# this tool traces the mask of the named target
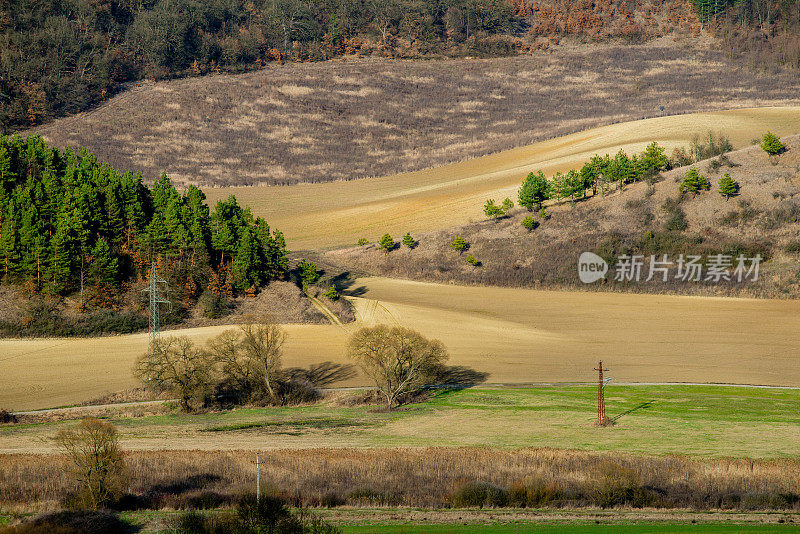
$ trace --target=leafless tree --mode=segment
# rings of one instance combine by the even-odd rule
[[[116,428],[110,423],[94,418],[85,418],[74,428],[60,430],[54,438],[60,448],[71,459],[71,468],[78,484],[78,504],[86,508],[95,509],[105,507],[121,496],[128,484],[128,475],[122,451],[119,445]]]
[[[418,332],[407,328],[381,325],[369,328],[362,328],[351,337],[348,347],[348,356],[356,361],[366,375],[372,379],[386,400],[387,407],[390,411],[401,394],[412,391],[422,386],[434,370],[449,358],[447,350],[440,341],[428,339]]]
[[[242,325],[240,328],[241,332],[241,345],[242,357],[256,364],[265,386],[272,399],[277,399],[273,385],[281,369],[282,363],[282,348],[287,335],[281,326],[269,320],[265,320],[262,322]]]
[[[138,359],[133,373],[148,385],[163,390],[169,391],[177,396],[184,411],[192,411],[194,403],[200,400],[212,382],[215,372],[215,362],[209,353],[200,349],[187,337],[170,337],[160,340],[152,350]]]

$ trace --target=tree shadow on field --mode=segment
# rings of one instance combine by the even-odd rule
[[[339,364],[329,361],[316,364],[311,364],[308,369],[300,368],[292,368],[285,370],[291,378],[301,379],[306,380],[316,387],[324,387],[329,386],[335,383],[347,380],[357,375],[354,366],[349,364]]]
[[[486,382],[489,376],[487,372],[482,372],[466,366],[443,366],[437,374],[437,385],[432,387],[447,389],[463,389],[476,386],[477,385]]]
[[[364,286],[354,287],[357,275],[349,271],[344,271],[331,278],[331,282],[336,286],[338,291],[343,295],[356,297],[364,295],[368,289]]]

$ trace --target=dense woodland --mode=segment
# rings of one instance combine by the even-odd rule
[[[197,299],[207,286],[215,296],[223,298],[254,291],[271,280],[285,275],[288,266],[283,235],[260,218],[254,218],[248,208],[241,208],[233,195],[210,210],[200,189],[192,186],[180,194],[165,174],[149,189],[138,174],[120,173],[86,152],[76,153],[69,148],[61,152],[47,146],[40,137],[15,137],[0,137],[0,274],[3,284],[24,284],[34,293],[65,295],[76,293],[84,287],[85,304],[100,308],[115,307],[119,296],[136,284],[142,285],[148,279],[152,260],[160,265],[160,272],[188,305]]]
[[[623,38],[635,42],[674,31],[699,32],[701,23],[719,34],[732,55],[754,55],[754,64],[800,66],[800,0],[691,0],[696,13],[685,0],[602,0],[594,2],[579,0],[314,0],[8,0],[0,4],[0,134],[14,132],[50,119],[86,109],[110,96],[127,82],[218,72],[233,72],[260,68],[265,62],[321,60],[349,53],[423,57],[433,54],[460,55],[507,55],[544,45],[564,34],[588,40]]]

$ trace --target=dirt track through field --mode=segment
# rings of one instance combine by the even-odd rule
[[[518,187],[527,172],[542,170],[549,174],[578,167],[594,154],[616,153],[620,148],[632,153],[641,152],[651,141],[657,141],[671,151],[678,146],[688,146],[694,136],[713,131],[726,133],[737,148],[745,146],[768,130],[780,135],[800,134],[800,106],[744,109],[670,116],[610,125],[446,166],[393,176],[332,183],[224,188],[209,188],[206,192],[211,203],[232,194],[286,234],[289,245],[294,251],[354,244],[362,236],[374,241],[387,232],[397,237],[407,232],[433,231],[483,218],[482,207],[486,199],[510,197],[515,201]]]
[[[621,382],[700,382],[800,386],[800,301],[740,299],[601,293],[560,292],[446,285],[366,277],[355,282],[361,296],[353,299],[359,320],[343,327],[332,325],[286,325],[288,336],[284,360],[285,366],[303,366],[324,361],[346,363],[344,352],[348,332],[360,326],[378,323],[407,325],[443,341],[451,353],[450,365],[464,365],[489,374],[489,383],[584,382],[594,380],[593,365],[602,358],[611,369],[614,379]],[[0,374],[4,381],[0,394],[0,407],[17,411],[77,403],[137,385],[131,374],[134,359],[146,349],[147,334],[89,339],[0,340]],[[202,342],[231,326],[216,326],[171,332]],[[357,377],[336,385],[345,386],[368,385],[363,378]]]

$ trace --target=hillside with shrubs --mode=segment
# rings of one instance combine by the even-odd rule
[[[506,199],[506,207],[497,199],[488,199],[484,209],[487,219],[464,226],[427,234],[414,235],[415,247],[398,246],[387,254],[366,236],[360,245],[325,253],[325,260],[376,275],[449,283],[551,288],[791,298],[800,296],[800,272],[798,268],[800,208],[800,136],[780,138],[777,152],[769,133],[749,147],[733,152],[726,137],[710,134],[698,137],[692,146],[669,154],[653,143],[641,154],[596,155],[582,167],[549,177],[537,172],[522,178],[518,197]],[[713,256],[762,258],[758,279],[742,283],[735,279],[690,280],[658,277],[647,282],[648,265],[643,265],[641,281],[616,280],[614,266],[622,259],[640,254],[648,264],[651,255],[661,259],[665,253],[673,262],[680,256],[700,255],[705,269]],[[577,259],[585,251],[596,253],[610,265],[604,281],[584,286],[578,278]]]

